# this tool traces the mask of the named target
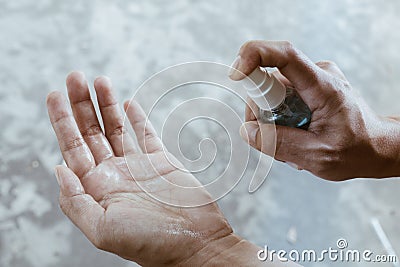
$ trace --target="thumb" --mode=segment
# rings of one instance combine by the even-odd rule
[[[264,153],[281,161],[293,163],[303,168],[306,164],[304,155],[308,152],[309,144],[314,143],[313,134],[304,130],[290,127],[271,124],[260,124],[255,121],[243,123],[240,129],[240,134],[244,141],[256,149]]]
[[[92,196],[85,194],[84,189],[78,177],[67,167],[59,165],[55,167],[55,172],[60,188],[60,196],[59,200],[60,206],[65,215],[77,226],[94,245],[98,246],[99,240],[97,231],[98,227],[97,226],[104,214],[104,209],[94,200]]]

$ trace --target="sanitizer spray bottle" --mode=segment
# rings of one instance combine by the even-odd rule
[[[242,80],[243,86],[246,88],[248,96],[254,101],[259,108],[259,115],[258,119],[262,122],[266,123],[270,123],[274,122],[277,125],[281,125],[303,129],[307,129],[311,120],[311,111],[298,94],[295,89],[291,87],[287,87],[273,75],[269,73],[264,68],[257,67],[248,77]]]

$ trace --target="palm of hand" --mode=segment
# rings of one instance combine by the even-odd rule
[[[175,187],[167,188],[154,188],[158,181],[164,179],[155,173],[153,177],[149,177],[148,173],[145,174],[143,169],[130,169],[131,175],[123,158],[112,158],[103,162],[91,172],[85,179],[84,186],[106,211],[100,221],[98,231],[103,234],[101,248],[115,253],[130,260],[138,260],[138,256],[143,257],[143,262],[148,262],[148,258],[157,255],[163,260],[167,259],[172,262],[177,262],[181,260],[183,254],[189,258],[194,251],[182,251],[183,248],[201,249],[202,243],[210,239],[212,235],[219,234],[225,235],[232,231],[216,205],[212,204],[196,209],[179,208],[160,203],[138,186],[137,182],[133,180],[132,176],[139,181],[151,181],[153,194],[166,191],[178,198],[180,193]],[[157,169],[158,173],[168,173],[172,177],[180,177],[192,182],[195,186],[197,181],[192,175],[182,174],[179,170],[163,169]],[[134,155],[130,160],[143,163],[148,161],[147,155]],[[164,153],[160,152],[152,155],[154,160],[165,160]],[[205,191],[203,195],[192,195],[192,197],[212,198]],[[177,250],[170,250],[173,246]]]
[[[174,202],[185,204],[200,199],[204,202],[211,202],[211,197],[205,190],[197,189],[195,194],[184,194],[173,183],[189,186],[199,186],[199,182],[190,174],[177,169],[167,158],[162,144],[150,124],[145,123],[146,117],[138,104],[134,102],[126,106],[128,117],[135,131],[139,143],[144,153],[136,151],[130,136],[123,129],[123,120],[107,79],[101,78],[96,80],[95,87],[105,128],[105,136],[101,131],[84,77],[79,73],[72,73],[67,80],[68,92],[74,116],[70,115],[66,101],[60,93],[51,93],[48,98],[49,115],[58,139],[63,156],[69,168],[59,166],[56,170],[60,181],[61,190],[60,197],[60,206],[66,214],[96,246],[142,264],[151,265],[174,265],[186,261],[210,241],[231,234],[231,228],[215,203],[195,208],[174,207],[160,202],[153,197],[158,196],[163,199],[174,199]],[[164,179],[173,182],[165,184]],[[124,138],[124,148],[122,148],[122,138]]]

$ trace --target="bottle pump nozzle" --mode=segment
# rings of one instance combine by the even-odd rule
[[[247,93],[250,98],[258,105],[260,109],[265,110],[269,110],[273,109],[277,107],[285,100],[286,92],[286,88],[274,75],[270,75],[267,71],[259,67],[257,67],[253,72],[244,79],[242,81],[243,86],[247,89]]]

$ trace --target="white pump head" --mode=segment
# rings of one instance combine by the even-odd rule
[[[247,94],[259,107],[264,110],[269,110],[273,109],[277,107],[284,101],[286,94],[286,88],[274,75],[270,75],[267,71],[259,67],[257,67],[253,72],[244,79],[242,81],[243,86],[247,89]]]

